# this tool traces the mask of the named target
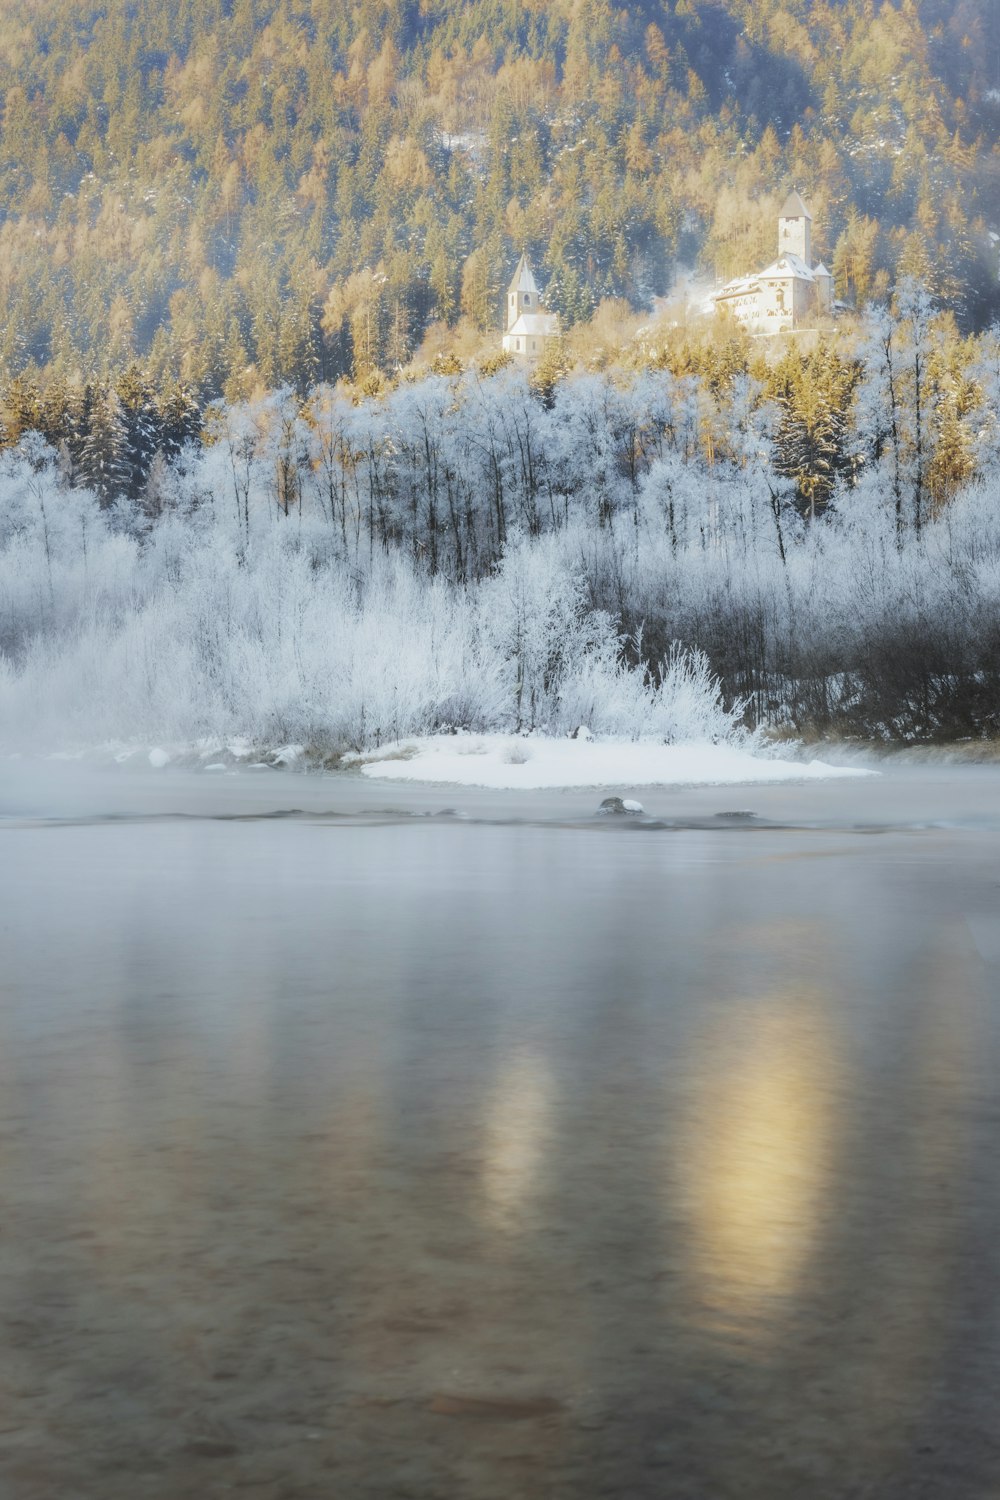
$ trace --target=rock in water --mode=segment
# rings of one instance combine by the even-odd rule
[[[598,810],[599,814],[616,816],[641,814],[644,810],[642,804],[634,800],[624,800],[619,797],[610,797],[603,800]]]

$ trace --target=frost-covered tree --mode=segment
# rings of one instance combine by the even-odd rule
[[[129,447],[129,428],[118,392],[111,386],[95,389],[88,414],[88,428],[81,442],[78,469],[81,482],[98,496],[103,506],[108,507],[121,498],[129,495],[135,474]]]

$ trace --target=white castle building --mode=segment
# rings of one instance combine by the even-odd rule
[[[506,326],[503,338],[503,350],[516,358],[533,362],[541,357],[548,343],[560,337],[559,315],[546,312],[526,255],[522,254],[516,271],[508,289],[506,304]]]
[[[833,283],[831,275],[822,263],[813,263],[811,241],[812,218],[800,195],[793,190],[785,202],[778,219],[778,257],[771,265],[756,274],[732,280],[715,293],[713,299],[717,311],[727,310],[754,334],[767,335],[810,325],[817,317],[830,314],[833,301]]]

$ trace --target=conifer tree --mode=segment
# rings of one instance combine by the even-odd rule
[[[108,507],[120,498],[129,495],[133,474],[128,452],[128,428],[120,397],[113,386],[102,386],[95,389],[89,417],[89,428],[83,440],[78,469],[81,483],[96,494],[103,507]]]

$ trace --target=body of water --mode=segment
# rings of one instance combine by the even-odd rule
[[[594,819],[602,793],[481,793],[282,773],[80,772],[6,772],[0,810],[0,1492],[14,1500],[211,1500],[243,1490],[264,1500],[802,1500],[981,1500],[1000,1491],[995,1395],[1000,1374],[1000,771],[993,768],[891,770],[876,780],[795,787],[640,791],[649,821]]]

